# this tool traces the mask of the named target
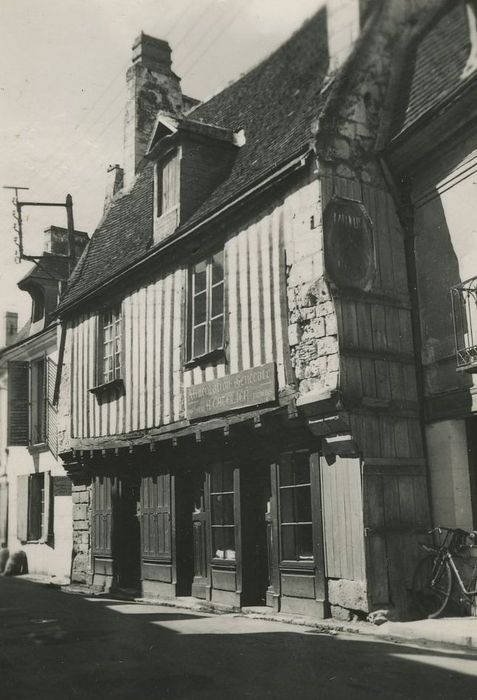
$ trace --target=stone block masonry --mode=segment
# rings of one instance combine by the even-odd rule
[[[91,485],[73,485],[72,489],[73,511],[73,553],[72,576],[72,582],[91,585],[91,538],[90,534],[91,516]]]

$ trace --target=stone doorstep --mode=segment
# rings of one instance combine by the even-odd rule
[[[474,651],[477,655],[477,617],[427,619],[409,622],[387,622],[379,626],[365,621],[340,621],[333,618],[318,620],[312,617],[274,612],[266,606],[246,606],[240,610],[190,597],[180,597],[175,599],[145,598],[135,598],[95,591],[90,586],[78,584],[70,584],[60,588],[66,593],[128,601],[135,603],[190,610],[200,613],[215,614],[225,614],[272,622],[277,622],[312,628],[316,631],[335,636],[341,634],[358,634],[364,637],[371,637],[378,641],[406,644],[429,648]]]

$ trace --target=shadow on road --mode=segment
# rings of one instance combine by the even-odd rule
[[[251,619],[233,614],[216,616],[168,608],[66,594],[54,588],[24,580],[0,578],[0,696],[6,700],[40,699],[87,700],[98,698],[120,700],[179,699],[236,700],[250,698],[282,700],[388,698],[393,699],[448,698],[457,697],[463,700],[476,698],[477,658],[468,654],[421,649],[349,636],[333,636],[310,629]]]

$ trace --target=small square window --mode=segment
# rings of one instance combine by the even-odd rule
[[[190,270],[190,338],[189,359],[193,359],[223,348],[224,342],[224,254],[223,249],[196,264]]]

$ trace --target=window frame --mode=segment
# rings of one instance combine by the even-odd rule
[[[314,527],[313,510],[313,483],[312,470],[310,460],[310,452],[307,450],[293,450],[293,451],[282,453],[279,465],[279,472],[278,495],[280,541],[279,554],[281,565],[299,566],[311,567],[315,565]],[[297,511],[297,489],[308,489],[310,520],[296,520],[298,519],[284,521],[283,514],[284,509],[282,499],[282,493],[291,492],[292,496],[293,511]],[[308,477],[308,481],[303,483],[284,484],[282,473],[286,459],[290,461],[290,467],[295,455],[304,455],[307,459]],[[296,534],[297,528],[305,526],[311,531],[311,556],[299,556],[298,551],[299,544]],[[293,533],[295,558],[285,557],[283,531],[283,527],[292,529]]]
[[[155,219],[158,219],[169,214],[174,211],[178,210],[180,206],[180,189],[181,179],[180,175],[182,151],[180,147],[173,147],[156,162],[155,171],[154,205],[155,213]],[[167,166],[176,163],[175,183],[176,189],[176,201],[168,206],[164,206],[165,193],[170,194],[164,184],[164,176]]]
[[[27,512],[22,513],[17,512],[17,516],[25,518],[25,539],[20,538],[21,542],[29,544],[34,543],[51,543],[54,537],[54,500],[52,488],[53,488],[51,473],[50,471],[31,473],[19,476],[22,480],[26,480],[26,492],[24,500],[22,503]],[[17,500],[19,504],[19,497],[17,494]]]
[[[47,441],[47,418],[48,412],[47,397],[47,359],[45,354],[43,356],[32,359],[29,363],[29,379],[28,383],[29,401],[29,447],[34,448],[40,447],[45,445]],[[39,382],[39,367],[42,366],[42,381],[40,386]],[[41,423],[38,430],[38,423]]]
[[[196,260],[188,268],[187,323],[187,356],[186,367],[195,365],[218,356],[223,357],[225,352],[226,342],[226,296],[227,292],[226,275],[226,257],[225,246],[221,246],[208,253],[205,257]],[[195,324],[196,299],[205,293],[205,320]],[[195,330],[201,326],[205,326],[204,352],[195,352]],[[222,287],[222,303],[220,312],[212,316],[213,290]],[[196,268],[201,265],[205,265],[206,280],[204,288],[196,292]],[[221,330],[221,343],[212,346],[212,323],[222,318]],[[221,280],[213,282],[213,264],[214,258],[219,255],[221,255],[222,275]]]
[[[113,387],[122,387],[124,383],[124,315],[121,301],[109,305],[100,310],[97,317],[96,362],[96,385],[90,389],[91,392],[97,393],[106,388]],[[107,377],[105,366],[105,362],[108,357],[113,357],[112,367],[107,371],[112,373],[111,376]],[[105,347],[106,343],[111,343],[112,347],[112,355],[105,355]],[[105,338],[105,329],[110,327],[112,330],[112,335],[106,342]],[[114,351],[115,340],[118,340],[119,351]],[[110,323],[104,324],[109,315],[112,319]]]
[[[211,553],[211,560],[213,565],[229,566],[233,566],[237,564],[238,556],[238,549],[241,545],[237,536],[237,500],[238,496],[236,478],[236,467],[235,463],[229,460],[220,460],[215,462],[211,465],[208,480],[208,501]],[[214,501],[214,497],[218,499],[225,496],[231,497],[232,505],[232,523],[215,522]],[[224,557],[220,557],[216,556],[216,552],[220,550],[216,548],[215,535],[216,532],[223,532],[224,530],[228,532],[232,532],[233,544],[233,550],[223,548]],[[213,474],[214,470],[220,470],[220,475],[221,491],[214,487],[213,482]],[[228,477],[231,482],[231,486],[232,490],[226,490],[224,485],[226,478],[224,472],[226,468],[230,470]],[[233,551],[234,557],[225,557],[226,551]],[[224,514],[224,509],[222,509],[222,517],[216,519],[222,521],[225,519]]]

